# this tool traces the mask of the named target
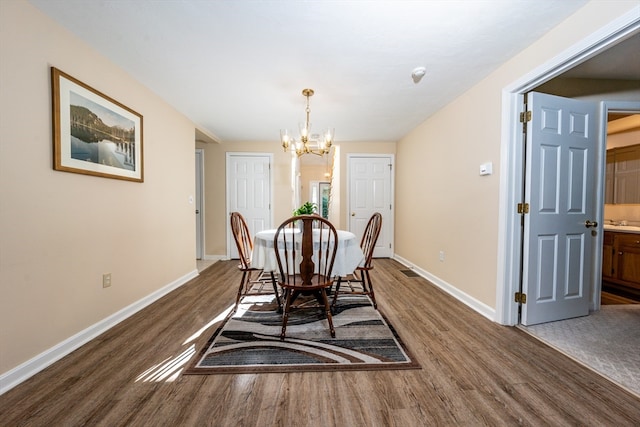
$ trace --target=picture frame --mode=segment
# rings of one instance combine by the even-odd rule
[[[139,182],[143,182],[143,116],[117,101],[56,68],[51,66],[53,114],[53,136],[54,170]]]
[[[328,219],[329,215],[329,207],[331,186],[331,182],[319,182],[319,197],[318,210],[320,215],[326,219]]]

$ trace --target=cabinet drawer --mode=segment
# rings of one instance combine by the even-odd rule
[[[632,248],[636,247],[640,249],[640,234],[627,234],[620,233],[616,238],[617,239],[618,247],[623,246],[631,247]],[[605,238],[606,240],[606,235]]]

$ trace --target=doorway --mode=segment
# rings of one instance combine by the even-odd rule
[[[616,22],[617,28],[608,27],[601,29],[551,61],[503,89],[503,115],[506,119],[502,122],[502,151],[501,170],[506,172],[501,176],[499,232],[499,274],[496,298],[496,322],[507,325],[514,325],[518,324],[519,305],[513,298],[520,287],[520,262],[522,255],[520,232],[521,215],[517,213],[516,206],[523,200],[524,180],[522,165],[524,160],[522,126],[519,120],[520,114],[524,112],[524,94],[586,60],[620,42],[640,32],[640,21],[634,12],[629,12]],[[604,168],[604,158],[600,157],[598,164],[597,191],[602,199]],[[592,270],[594,278],[601,277],[601,256],[594,257]],[[594,247],[602,247],[602,235],[600,231],[594,243]],[[592,295],[591,310],[599,303],[599,295]],[[596,216],[601,221],[603,217],[603,207],[598,205]],[[595,287],[591,287],[592,293],[595,293]],[[604,130],[600,129],[601,135]]]
[[[604,243],[602,249],[602,277],[600,295],[602,305],[640,304],[640,292],[626,283],[618,280],[638,281],[633,277],[629,277],[625,265],[630,266],[637,264],[633,248],[629,252],[623,244],[619,249],[613,242],[618,240],[615,226],[624,225],[640,225],[640,217],[634,213],[640,205],[640,188],[636,182],[633,165],[637,163],[640,156],[640,145],[637,145],[640,128],[637,123],[640,119],[640,103],[602,102],[603,115],[607,118],[606,149],[605,198],[603,208]],[[630,237],[621,237],[628,240]]]
[[[309,202],[316,206],[316,213],[323,217],[332,221],[337,220],[330,213],[330,205],[338,203],[332,197],[332,192],[333,175],[332,171],[337,153],[338,147],[334,145],[327,154],[321,156],[311,155],[296,156],[292,154],[292,186],[295,190],[296,197],[294,199],[292,209],[296,209],[306,202]]]

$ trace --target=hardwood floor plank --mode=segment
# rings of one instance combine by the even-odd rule
[[[390,259],[375,259],[372,275],[379,307],[422,366],[421,370],[224,375],[178,375],[183,363],[202,348],[221,322],[213,322],[233,304],[240,275],[234,261],[217,262],[191,281],[0,397],[0,425],[20,426],[81,425],[174,426],[400,426],[445,425],[576,425],[631,426],[640,424],[640,399],[516,328],[496,325],[420,277],[410,278],[399,272],[406,267]]]

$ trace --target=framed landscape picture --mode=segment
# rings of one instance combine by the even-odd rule
[[[139,182],[143,182],[143,152],[142,115],[52,66],[51,71],[53,98],[53,120],[54,166],[56,170]]]

